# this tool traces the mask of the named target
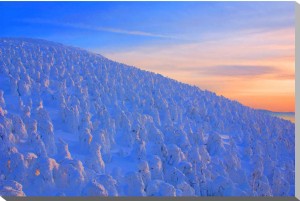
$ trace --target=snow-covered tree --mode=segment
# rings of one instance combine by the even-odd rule
[[[60,138],[59,137],[59,142],[57,148],[57,154],[56,158],[58,158],[60,162],[61,161],[65,159],[70,159],[71,161],[72,157],[69,151],[68,144],[65,142]]]
[[[147,194],[147,196],[176,196],[176,190],[173,185],[172,185],[161,180],[152,180],[148,185],[146,190]]]
[[[95,181],[91,181],[93,182],[89,182],[84,188],[81,193],[81,196],[108,196],[108,192],[107,191],[104,187],[104,186]]]
[[[3,196],[21,196],[21,197],[26,196],[24,192],[23,193],[22,185],[19,183],[15,181],[11,180],[7,181],[8,180],[0,180],[0,195]]]
[[[210,134],[207,141],[207,150],[210,155],[214,155],[219,154],[223,151],[224,151],[224,146],[221,138],[219,134],[215,132],[214,132]]]
[[[144,160],[143,159],[140,163],[139,161],[138,167],[138,171],[142,178],[143,182],[145,185],[146,187],[147,185],[151,180],[151,171],[150,173],[148,162]]]
[[[141,175],[135,172],[130,172],[125,175],[125,180],[124,182],[126,186],[126,190],[125,191],[126,195],[131,196],[145,196],[145,186]]]
[[[87,167],[99,174],[104,174],[105,172],[105,164],[102,158],[101,149],[101,145],[97,144],[96,144],[90,148],[88,155],[87,153],[85,162],[86,166]]]
[[[107,191],[107,195],[110,196],[118,196],[117,185],[117,181],[110,175],[100,175],[95,178],[96,182],[97,182],[102,185],[103,185],[103,186]]]
[[[4,94],[4,93],[1,89],[0,91],[0,107],[4,109],[6,105],[5,103]]]
[[[91,133],[90,129],[86,128],[82,130],[79,134],[79,138],[80,148],[82,152],[86,152],[87,153],[89,151],[91,142],[92,142],[93,137]]]
[[[163,174],[163,165],[161,160],[159,156],[155,155],[149,160],[149,166],[151,174],[152,180],[162,180],[164,179]]]

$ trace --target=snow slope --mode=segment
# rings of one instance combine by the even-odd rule
[[[62,196],[221,196],[294,196],[295,160],[295,127],[293,123],[276,118],[207,91],[166,78],[160,75],[112,61],[100,55],[76,48],[41,40],[0,38],[0,195],[27,196],[41,195]]]

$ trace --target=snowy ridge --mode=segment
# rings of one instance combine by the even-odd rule
[[[295,174],[294,160],[295,154],[295,127],[293,123],[276,118],[207,91],[166,78],[158,74],[147,72],[112,61],[102,56],[79,49],[41,40],[0,38],[0,195],[27,196],[39,195],[68,196],[217,196],[294,196]]]

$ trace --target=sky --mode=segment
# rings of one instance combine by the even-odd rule
[[[238,101],[245,105],[255,108],[281,112],[295,112],[295,11],[294,2],[0,2],[0,37],[20,37],[45,39],[83,48],[103,55],[110,59],[150,71],[162,74],[167,77],[205,89]]]

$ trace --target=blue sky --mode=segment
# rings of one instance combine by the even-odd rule
[[[121,48],[129,46],[141,45],[149,43],[182,43],[205,40],[209,40],[210,36],[218,34],[220,38],[234,30],[261,31],[267,29],[273,29],[291,26],[294,26],[294,17],[293,13],[294,9],[294,2],[178,2],[66,2],[0,2],[0,16],[1,36],[32,37],[37,37],[89,48],[103,46],[111,48]]]
[[[294,96],[294,29],[295,23],[294,2],[0,2],[0,37],[19,37],[40,38],[88,49],[92,51],[100,53],[109,58],[148,70],[157,72],[172,78],[204,88],[240,101],[253,107],[276,110],[293,110],[294,104],[292,100]],[[282,107],[278,104],[268,108],[272,103],[265,101],[265,105],[255,105],[252,100],[265,97],[266,101],[275,98],[282,100],[289,99],[288,107]],[[258,83],[264,83],[264,91]]]

